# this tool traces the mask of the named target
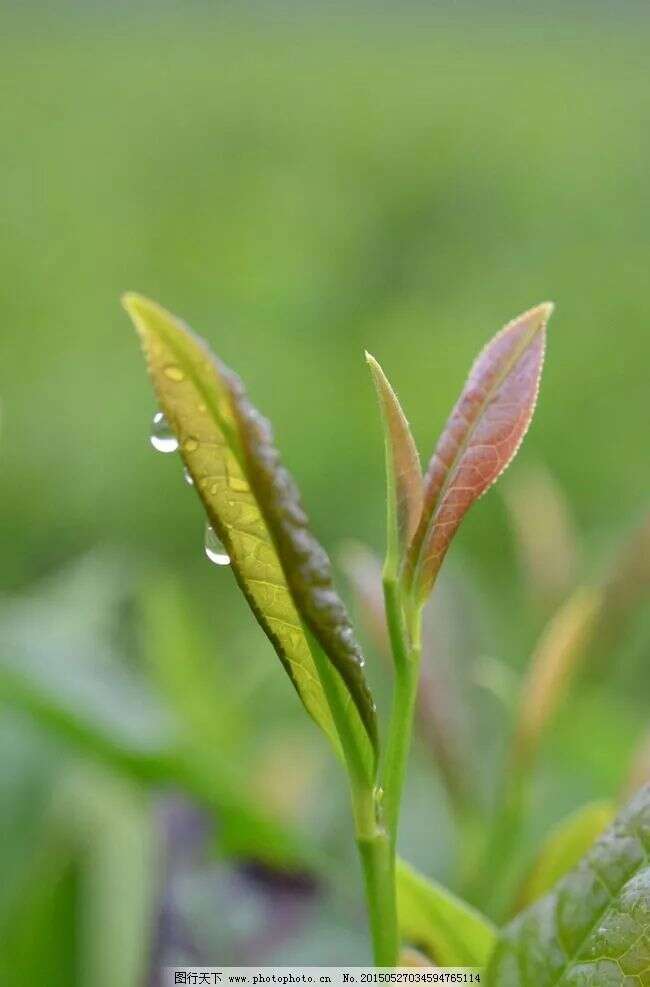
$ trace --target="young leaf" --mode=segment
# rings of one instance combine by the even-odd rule
[[[391,577],[396,578],[404,560],[408,546],[417,528],[421,515],[423,499],[422,476],[418,452],[407,421],[396,395],[378,363],[371,354],[365,353],[378,396],[384,426],[387,486],[387,548],[385,573]]]
[[[496,931],[487,918],[442,886],[425,878],[398,857],[396,875],[397,883],[398,917],[402,938],[413,945],[422,948],[439,966],[485,966],[491,954],[496,940]]]
[[[374,707],[362,670],[363,660],[344,607],[333,586],[328,557],[310,532],[295,484],[279,460],[268,422],[254,409],[236,375],[211,354],[206,344],[163,308],[139,295],[129,294],[123,300],[140,336],[158,401],[179,442],[179,449],[211,523],[227,550],[235,576],[257,619],[271,641],[306,708],[339,749],[339,737],[369,776],[375,771],[376,723]]]
[[[524,882],[518,897],[518,910],[530,904],[543,896],[569,871],[576,865],[614,818],[615,814],[615,804],[605,801],[597,801],[583,806],[561,821],[551,832],[540,849],[534,864]]]
[[[646,786],[572,872],[561,881],[550,894],[515,919],[502,934],[489,967],[488,984],[492,987],[601,987],[627,984],[640,986],[649,983],[650,952],[650,786]]]
[[[545,349],[546,325],[552,311],[552,304],[542,304],[528,311],[510,323],[488,343],[474,364],[462,393],[444,429],[428,468],[424,483],[424,505],[421,520],[409,551],[408,574],[416,600],[421,603],[429,593],[452,539],[464,516],[471,506],[500,476],[515,456],[531,421],[537,397]]]

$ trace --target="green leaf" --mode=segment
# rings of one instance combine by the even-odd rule
[[[408,574],[416,600],[421,603],[428,595],[454,535],[468,509],[501,475],[515,456],[531,421],[537,397],[545,350],[546,325],[552,311],[552,304],[542,304],[515,319],[491,340],[474,363],[462,393],[444,429],[428,468],[424,483],[424,505],[421,520],[409,551]]]
[[[534,902],[545,894],[569,871],[576,866],[603,831],[613,821],[615,814],[615,805],[607,801],[598,801],[584,805],[564,819],[552,830],[543,844],[518,896],[518,910]]]
[[[379,364],[373,356],[366,352],[366,359],[371,371],[381,410],[384,427],[387,483],[387,549],[385,574],[396,579],[404,561],[409,544],[416,531],[421,516],[423,499],[423,482],[418,452],[407,421],[396,395]]]
[[[650,984],[650,865],[647,858],[650,848],[650,785],[643,789],[587,854],[579,865],[559,883],[551,893],[515,919],[502,934],[489,967],[488,981],[491,987],[615,987],[625,985],[643,987]]]
[[[496,942],[496,930],[486,917],[442,886],[425,878],[398,857],[396,874],[397,884],[398,914],[400,930],[403,939],[411,944],[422,949],[440,966],[485,966]]]
[[[374,778],[377,741],[375,708],[362,671],[363,660],[344,607],[334,588],[328,557],[310,532],[295,484],[279,459],[268,422],[252,406],[239,379],[185,325],[155,303],[131,293],[123,301],[139,333],[158,401],[178,440],[181,453],[211,523],[227,549],[235,576],[257,619],[271,641],[307,710],[339,749],[339,738],[348,756],[367,777]]]

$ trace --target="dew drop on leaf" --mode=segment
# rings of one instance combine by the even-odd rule
[[[192,486],[194,485],[194,481],[188,469],[184,467],[183,473],[184,479],[187,485]]]
[[[170,380],[176,382],[180,382],[184,380],[185,376],[184,372],[178,367],[174,365],[170,365],[165,367],[163,371],[166,377]]]
[[[230,564],[230,558],[224,549],[224,547],[211,525],[206,524],[205,531],[205,538],[204,547],[207,558],[214,564],[222,566],[226,566]]]
[[[150,434],[150,443],[156,451],[164,453],[175,453],[178,449],[178,442],[163,413],[159,411],[155,415],[153,419]]]

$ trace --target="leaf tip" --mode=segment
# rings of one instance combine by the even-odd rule
[[[555,304],[551,301],[547,301],[537,305],[530,309],[521,316],[514,322],[524,322],[528,323],[529,327],[534,330],[541,330],[545,329],[555,309]]]
[[[142,333],[150,319],[156,312],[160,312],[160,307],[154,302],[145,296],[133,291],[127,291],[121,297],[121,302],[123,307],[132,320],[139,333]]]

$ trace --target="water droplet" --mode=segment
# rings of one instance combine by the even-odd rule
[[[207,558],[216,565],[225,566],[230,564],[230,558],[224,549],[224,547],[211,525],[206,524],[204,545]]]
[[[178,366],[170,365],[165,367],[163,372],[167,378],[174,382],[182,382],[185,378],[185,374]]]
[[[154,449],[163,453],[175,453],[178,449],[178,442],[165,417],[162,411],[158,411],[153,418],[150,434],[150,442]]]
[[[188,469],[185,467],[183,471],[184,481],[190,486],[194,486],[194,481]]]
[[[191,453],[196,451],[199,447],[199,442],[195,437],[190,436],[184,440],[183,444],[183,448],[185,452]]]
[[[228,481],[230,489],[236,492],[249,492],[249,486],[247,481],[243,477],[235,476],[229,474]]]

